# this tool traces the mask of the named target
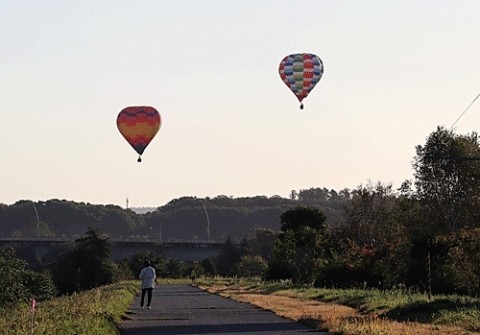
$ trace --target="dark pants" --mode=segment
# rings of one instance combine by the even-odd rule
[[[152,295],[153,288],[144,288],[142,289],[141,300],[140,304],[143,308],[144,305],[145,295],[148,291],[148,295],[147,306],[149,306],[151,305]]]

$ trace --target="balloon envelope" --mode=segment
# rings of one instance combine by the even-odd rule
[[[313,54],[304,53],[300,54],[292,54],[285,57],[281,62],[279,66],[279,73],[281,78],[294,94],[300,102],[307,97],[310,92],[320,80],[324,71],[324,67],[320,58]]]
[[[121,134],[139,155],[138,161],[141,161],[140,155],[141,156],[158,131],[161,125],[161,116],[155,108],[148,106],[131,106],[123,109],[117,116],[117,126]]]

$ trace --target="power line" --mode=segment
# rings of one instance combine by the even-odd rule
[[[460,119],[468,110],[480,96],[480,94],[478,94],[468,106],[463,112],[452,125],[450,128],[450,131]]]

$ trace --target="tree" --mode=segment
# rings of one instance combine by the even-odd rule
[[[35,298],[38,301],[46,300],[50,299],[54,297],[56,293],[56,288],[53,282],[51,277],[48,272],[38,272],[27,270],[25,274],[25,284],[31,296]]]
[[[296,190],[292,190],[290,193],[289,198],[292,200],[297,200],[298,198],[298,192]]]
[[[86,236],[76,240],[78,246],[74,257],[81,273],[81,281],[82,289],[89,289],[113,282],[113,274],[112,263],[110,259],[111,253],[111,246],[108,240],[109,238],[102,234],[98,229],[91,228],[86,232]]]
[[[277,238],[277,233],[270,229],[257,229],[255,235],[256,236],[249,240],[247,242],[248,253],[253,256],[257,255],[268,261],[270,260],[273,254],[274,245]]]
[[[7,305],[10,303],[28,298],[28,292],[24,284],[27,263],[26,262],[15,257],[15,252],[13,248],[0,249],[0,305]]]
[[[110,259],[110,254],[111,246],[106,236],[102,235],[98,229],[91,228],[87,231],[85,236],[76,240],[77,247],[72,251],[59,257],[54,265],[53,274],[54,281],[62,293],[71,293],[78,291],[89,289],[113,282],[115,270]]]
[[[245,255],[241,257],[241,261],[238,265],[238,275],[242,277],[262,277],[265,273],[268,267],[267,263],[262,257],[258,255],[254,256],[249,255]]]
[[[169,276],[167,268],[167,261],[165,257],[154,252],[148,252],[146,253],[138,253],[132,256],[129,262],[129,266],[131,271],[133,272],[134,278],[138,278],[139,273],[144,266],[144,261],[148,260],[153,268],[155,268],[158,277],[165,276]]]
[[[46,274],[37,273],[27,269],[27,263],[23,260],[16,257],[14,248],[0,249],[0,307],[6,306],[13,303],[34,297],[39,300],[49,299],[54,295],[55,289],[50,277]]]
[[[315,230],[324,230],[327,228],[326,221],[326,217],[320,210],[301,206],[299,206],[293,209],[289,209],[280,216],[281,224],[281,231],[285,232],[289,230],[297,231],[303,227],[309,227]]]
[[[344,229],[350,237],[361,247],[365,246],[382,245],[386,243],[397,241],[403,235],[403,228],[402,223],[399,219],[400,214],[398,210],[398,206],[399,202],[392,188],[392,185],[384,185],[379,182],[374,186],[371,183],[365,186],[361,185],[356,189],[351,202],[345,208],[345,221]]]
[[[480,219],[480,148],[477,133],[473,132],[467,135],[457,135],[452,131],[439,127],[429,136],[425,145],[416,147],[416,156],[413,164],[415,171],[415,185],[424,216],[423,224],[427,226],[429,231],[437,234],[468,227],[478,226]]]
[[[171,278],[180,278],[186,275],[187,275],[187,267],[185,263],[184,262],[176,261],[178,260],[169,259],[166,264],[166,274]]]
[[[206,258],[208,259],[201,260],[200,265],[203,269],[204,274],[212,276],[214,276],[218,273],[217,272],[214,262],[210,259]]]
[[[267,278],[271,279],[290,278],[295,282],[301,284],[313,284],[324,255],[324,239],[327,232],[326,218],[324,214],[317,209],[304,207],[298,207],[286,211],[281,216],[281,229],[283,233],[280,234],[274,248],[274,255],[269,267],[267,274]]]
[[[480,228],[474,228],[472,229],[464,229],[441,236],[436,237],[433,243],[432,262],[432,282],[433,290],[444,292],[474,295],[478,294],[480,287],[480,265],[478,262],[478,256],[480,253]]]
[[[411,204],[405,194],[397,195],[390,185],[384,185],[379,182],[375,185],[369,184],[365,186],[361,185],[354,191],[351,201],[345,208],[345,222],[337,227],[334,236],[335,240],[329,243],[329,256],[327,270],[326,282],[332,282],[337,279],[339,283],[348,284],[357,280],[357,284],[366,283],[374,286],[389,287],[406,281],[407,277],[411,248],[406,226],[410,219]],[[345,274],[350,273],[348,282],[342,277],[342,272]],[[405,184],[404,192],[406,192],[407,184]]]
[[[220,254],[215,261],[218,274],[222,276],[226,276],[233,275],[235,267],[240,261],[240,250],[233,243],[230,237],[228,236]]]

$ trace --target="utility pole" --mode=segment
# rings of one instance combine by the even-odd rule
[[[127,196],[126,201],[126,209],[130,208],[129,207],[129,200]]]
[[[428,297],[429,301],[431,301],[432,293],[432,287],[431,270],[431,254],[429,250],[427,256],[428,275]]]
[[[204,204],[202,204],[205,214],[207,223],[206,231],[207,233],[207,241],[211,240],[210,239],[210,223],[208,215],[206,208]]]
[[[32,202],[33,206],[36,216],[36,220],[37,236],[39,236],[40,235],[39,230],[39,215],[36,207],[34,202]]]

